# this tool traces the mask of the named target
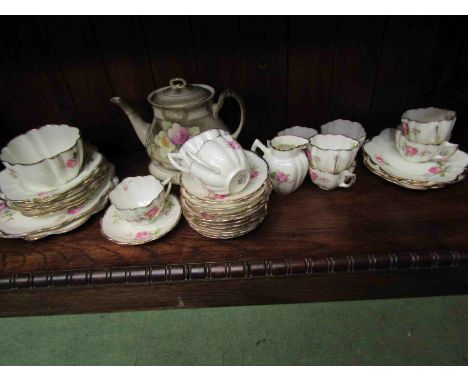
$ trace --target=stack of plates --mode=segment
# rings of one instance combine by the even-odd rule
[[[406,188],[421,190],[435,189],[444,187],[462,181],[465,177],[465,170],[468,164],[468,154],[460,150],[445,160],[441,161],[431,161],[420,163],[414,163],[406,161],[400,154],[395,144],[395,129],[389,128],[384,130],[377,136],[363,145],[364,163],[369,170],[386,180]]]
[[[268,174],[268,167],[265,161],[250,151],[245,151],[250,167],[250,180],[246,187],[239,193],[223,196],[212,193],[205,188],[199,180],[186,173],[181,175],[181,205],[184,216],[192,228],[206,237],[220,239],[228,239],[243,235],[255,229],[263,220],[266,216],[268,211],[268,202],[272,187]]]
[[[114,176],[115,168],[91,145],[85,144],[83,165],[76,177],[56,189],[38,192],[26,186],[7,169],[0,172],[0,187],[1,191],[0,208],[0,238],[22,238],[28,240],[36,240],[52,234],[57,234],[67,232],[81,225],[94,214],[106,207],[108,194],[119,180]]]

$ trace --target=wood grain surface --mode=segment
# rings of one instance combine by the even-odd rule
[[[36,310],[37,304],[19,307],[14,297],[16,293],[26,300],[40,298],[42,289],[47,302],[53,301],[49,287],[57,291],[66,307],[70,305],[68,290],[84,288],[82,296],[94,295],[98,300],[81,305],[81,311],[101,311],[100,293],[113,293],[105,289],[116,286],[140,285],[143,289],[132,287],[133,298],[138,300],[140,295],[173,288],[183,295],[189,294],[193,300],[198,289],[204,290],[199,299],[183,306],[205,306],[278,302],[290,302],[335,299],[388,297],[468,292],[468,230],[466,194],[468,185],[464,182],[439,190],[423,192],[404,189],[384,181],[371,173],[360,164],[357,169],[357,183],[349,190],[325,191],[316,188],[308,178],[297,192],[287,196],[272,194],[268,216],[258,229],[243,237],[227,241],[208,239],[193,231],[183,219],[175,229],[158,241],[139,246],[120,246],[104,239],[99,232],[99,215],[93,218],[81,227],[67,234],[49,237],[36,242],[0,240],[0,315],[75,312],[79,311],[76,300],[72,310],[52,304]],[[240,297],[210,302],[209,289],[215,294],[219,286],[216,281],[234,282],[247,292]],[[126,159],[118,165],[120,177],[146,173],[146,157],[141,155]],[[337,274],[360,274],[376,286],[366,288],[359,280],[352,294],[342,280]],[[177,299],[161,295],[158,303],[138,302],[138,309],[157,307],[178,307]],[[133,305],[114,297],[111,310],[132,309]],[[262,301],[260,297],[278,290],[282,284],[288,285],[288,290]],[[153,289],[145,289],[148,285],[176,283],[177,287],[163,286]],[[278,288],[268,292],[272,279],[278,279]],[[248,282],[256,278],[266,280],[265,284]],[[283,278],[299,278],[298,285]],[[315,290],[323,282],[327,287],[319,292]],[[309,287],[298,293],[304,282]],[[222,284],[225,293],[232,288]],[[407,272],[414,273],[414,281]],[[392,291],[382,291],[389,286]],[[97,288],[93,293],[88,288]],[[332,278],[324,282],[323,277]]]

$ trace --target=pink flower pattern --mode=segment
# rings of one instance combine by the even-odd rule
[[[407,146],[406,145],[405,150],[406,155],[411,156],[413,156],[417,154],[418,152],[417,148],[411,146]]]
[[[378,163],[384,165],[385,163],[384,159],[380,156],[376,156],[376,158],[375,158]]]
[[[253,169],[250,172],[250,179],[255,179],[258,175],[259,174],[257,170]]]
[[[158,207],[154,207],[152,208],[145,213],[146,216],[150,218],[154,217],[159,211]]]
[[[79,212],[80,210],[80,208],[78,207],[74,208],[70,208],[67,212],[69,215],[73,215]]]
[[[429,173],[434,174],[438,174],[442,172],[442,169],[443,168],[434,166],[428,169],[428,171]]]
[[[7,207],[5,202],[0,202],[0,212],[3,212]]]
[[[77,160],[75,159],[68,159],[66,162],[66,167],[69,168],[74,168],[76,166],[77,162]]]
[[[310,158],[317,162],[321,162],[321,158],[317,156],[314,156]]]
[[[231,148],[235,150],[241,148],[241,146],[237,141],[233,140],[231,141],[228,142],[228,143]]]
[[[139,231],[141,232],[137,232],[137,234],[135,236],[137,240],[145,240],[149,238],[150,236],[151,235],[149,231]]]
[[[48,192],[39,192],[37,195],[37,196],[42,197],[46,196],[50,193]]]
[[[317,173],[316,173],[312,171],[310,171],[310,176],[312,180],[312,181],[316,181],[318,178],[318,177]]]
[[[209,214],[205,212],[202,212],[201,214],[202,218],[206,219],[210,219],[213,218],[213,215]]]
[[[280,171],[278,171],[275,176],[276,180],[281,183],[282,182],[287,182],[288,180],[288,175]]]
[[[177,123],[173,123],[171,128],[168,129],[167,133],[172,143],[177,145],[181,145],[185,143],[190,137],[190,134],[187,128],[183,127],[179,124]]]
[[[403,122],[402,125],[403,134],[406,136],[409,134],[409,126],[407,122]]]

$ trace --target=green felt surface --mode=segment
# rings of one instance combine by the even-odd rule
[[[105,314],[15,318],[0,318],[0,364],[5,365],[63,365],[162,365],[186,365],[191,364],[214,365],[244,365],[399,364],[444,364],[468,365],[468,295],[443,297],[364,301],[181,310],[172,310]]]

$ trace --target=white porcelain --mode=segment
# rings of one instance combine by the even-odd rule
[[[193,137],[183,144],[178,153],[169,153],[168,157],[173,166],[184,173],[190,173],[201,181],[207,189],[221,195],[226,195],[242,191],[246,186],[249,180],[249,171],[246,157],[240,144],[236,141],[227,133],[218,129],[212,129]]]
[[[6,167],[12,171],[21,181],[24,185],[39,191],[47,191],[62,185],[76,177],[80,170],[83,159],[83,145],[79,129],[65,125],[47,125],[38,129],[34,129],[13,139],[1,150],[0,159]]]
[[[161,182],[151,175],[146,176],[128,177],[123,180],[109,195],[110,200],[121,217],[132,224],[147,224],[152,222],[160,213],[164,204],[165,200],[171,189],[170,177]]]
[[[75,178],[64,184],[52,190],[44,192],[29,188],[24,184],[8,168],[0,172],[0,198],[5,198],[15,202],[28,201],[48,197],[53,197],[58,194],[66,192],[78,186],[94,172],[101,164],[103,157],[93,146],[86,144],[85,147],[85,157],[83,165],[79,173]]]
[[[324,134],[343,135],[356,140],[359,141],[359,145],[362,146],[366,138],[366,134],[365,130],[361,124],[357,122],[355,122],[348,120],[338,119],[327,123],[321,126],[321,133]]]
[[[403,157],[408,161],[417,163],[420,162],[426,162],[431,160],[435,161],[440,160],[445,160],[454,154],[458,149],[458,145],[445,141],[438,145],[430,145],[415,143],[408,140],[398,128],[395,132],[395,143],[398,150]]]
[[[354,174],[354,166],[337,174],[329,173],[315,168],[309,167],[309,174],[312,182],[320,188],[326,190],[331,190],[335,189],[339,187],[344,188],[349,188],[355,183],[356,179],[356,174]]]
[[[181,178],[181,187],[186,189],[189,194],[208,202],[217,200],[225,202],[231,202],[250,196],[261,188],[267,179],[268,175],[268,167],[266,162],[250,151],[244,150],[249,171],[249,180],[246,187],[238,193],[226,195],[213,192],[206,189],[198,178],[195,178],[188,173],[182,173]]]
[[[293,192],[299,188],[307,175],[308,161],[304,150],[307,146],[308,142],[306,138],[295,136],[277,136],[269,143],[269,147],[264,146],[257,138],[252,145],[253,152],[258,148],[264,153],[263,158],[268,162],[270,178],[272,181],[273,187],[276,192],[285,195]]]
[[[339,173],[349,168],[352,164],[360,147],[359,145],[359,141],[342,135],[330,134],[319,134],[309,139],[310,144],[307,149],[309,162],[310,166],[325,171],[332,173]]]
[[[73,220],[56,229],[51,229],[44,232],[38,233],[29,234],[22,237],[25,240],[32,241],[40,239],[50,235],[54,235],[66,233],[71,231],[79,227],[89,220],[92,216],[96,214],[106,207],[108,203],[108,197],[102,197],[98,203],[85,215],[75,220]],[[118,182],[118,178],[114,178],[113,184],[116,185]]]
[[[54,213],[38,217],[27,217],[15,210],[8,208],[4,201],[0,201],[0,236],[6,238],[20,238],[28,236],[38,235],[43,233],[50,234],[68,224],[81,219],[86,216],[92,211],[101,203],[103,199],[107,200],[108,195],[118,181],[114,176],[115,169],[111,164],[107,177],[102,184],[90,198],[80,206],[67,209]]]
[[[104,216],[101,221],[101,233],[108,239],[118,244],[133,245],[143,244],[157,239],[163,236],[172,230],[176,226],[180,219],[181,215],[181,209],[180,204],[176,196],[169,194],[165,201],[162,211],[154,220],[146,224],[136,226],[123,219],[113,204],[107,209]]]
[[[427,108],[412,109],[404,112],[401,118],[401,125],[403,134],[412,142],[423,144],[440,144],[445,141],[449,141],[453,127],[456,121],[456,112],[454,111],[431,107]]]
[[[379,134],[363,145],[364,152],[369,155],[373,162],[379,165],[386,174],[408,180],[441,183],[450,182],[458,178],[458,176],[464,173],[465,169],[468,165],[468,154],[458,149],[455,154],[443,161],[430,161],[422,163],[413,163],[408,161],[400,155],[395,143],[395,128],[386,128]]]
[[[276,135],[281,136],[290,135],[305,138],[307,139],[319,133],[318,132],[318,131],[312,128],[305,127],[299,126],[295,126],[288,128],[281,131]]]
[[[366,167],[372,172],[383,179],[389,182],[400,186],[406,188],[416,190],[432,190],[442,188],[463,181],[466,177],[465,173],[460,174],[454,181],[448,182],[426,182],[414,181],[406,179],[398,178],[391,176],[384,171],[380,166],[373,162],[369,156],[365,155],[363,162]]]

